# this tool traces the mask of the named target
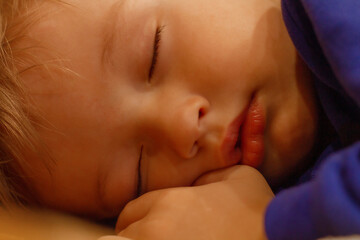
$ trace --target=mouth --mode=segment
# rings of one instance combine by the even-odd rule
[[[264,144],[265,118],[264,110],[255,97],[253,98],[248,106],[232,121],[228,127],[221,147],[222,157],[226,165],[242,164],[258,168],[262,163],[264,155]]]

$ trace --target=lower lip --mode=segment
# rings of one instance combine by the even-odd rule
[[[263,161],[265,148],[264,145],[265,117],[264,111],[260,104],[255,99],[249,107],[247,115],[243,123],[240,134],[241,144],[241,151],[242,155],[240,163],[246,165],[257,168],[261,165]]]
[[[250,104],[247,110],[241,114],[231,123],[224,141],[222,147],[223,156],[226,163],[230,165],[237,164],[241,164],[251,166],[257,169],[262,163],[264,155],[264,144],[265,118],[264,111],[255,98]],[[236,146],[239,137],[241,141],[241,148],[237,147]]]

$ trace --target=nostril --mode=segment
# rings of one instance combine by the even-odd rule
[[[205,114],[205,109],[204,108],[200,108],[199,111],[198,115],[199,119],[202,118]]]

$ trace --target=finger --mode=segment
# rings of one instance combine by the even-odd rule
[[[155,191],[149,192],[136,199],[129,202],[122,211],[119,216],[117,222],[115,230],[117,234],[131,224],[140,220],[144,218],[149,212],[154,203],[159,197],[161,193],[161,190],[157,190],[159,191]]]
[[[242,178],[246,175],[253,174],[259,174],[257,170],[251,167],[243,165],[237,165],[232,167],[231,167],[209,172],[201,176],[194,182],[193,186],[197,186],[218,182],[233,179],[237,179]]]
[[[104,236],[97,239],[98,240],[132,240],[132,239],[120,236],[116,236],[112,235],[113,236],[108,235],[110,236]]]
[[[146,239],[148,238],[152,235],[147,235],[145,234],[147,237],[147,238],[144,238],[144,230],[145,231],[147,230],[143,228],[145,227],[143,226],[147,226],[143,224],[143,220],[140,220],[129,225],[124,229],[118,233],[117,232],[118,236],[128,237],[129,238],[139,240],[137,239]]]

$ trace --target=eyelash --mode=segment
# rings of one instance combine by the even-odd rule
[[[137,190],[136,197],[139,197],[141,193],[142,189],[141,190],[142,186],[141,171],[141,163],[143,151],[143,145],[142,145],[140,150],[140,154],[138,164],[138,179]]]
[[[164,27],[163,25],[162,27],[158,27],[156,30],[155,39],[154,37],[153,51],[153,55],[151,64],[149,72],[149,81],[151,80],[156,66],[158,55],[161,39],[161,34]]]

